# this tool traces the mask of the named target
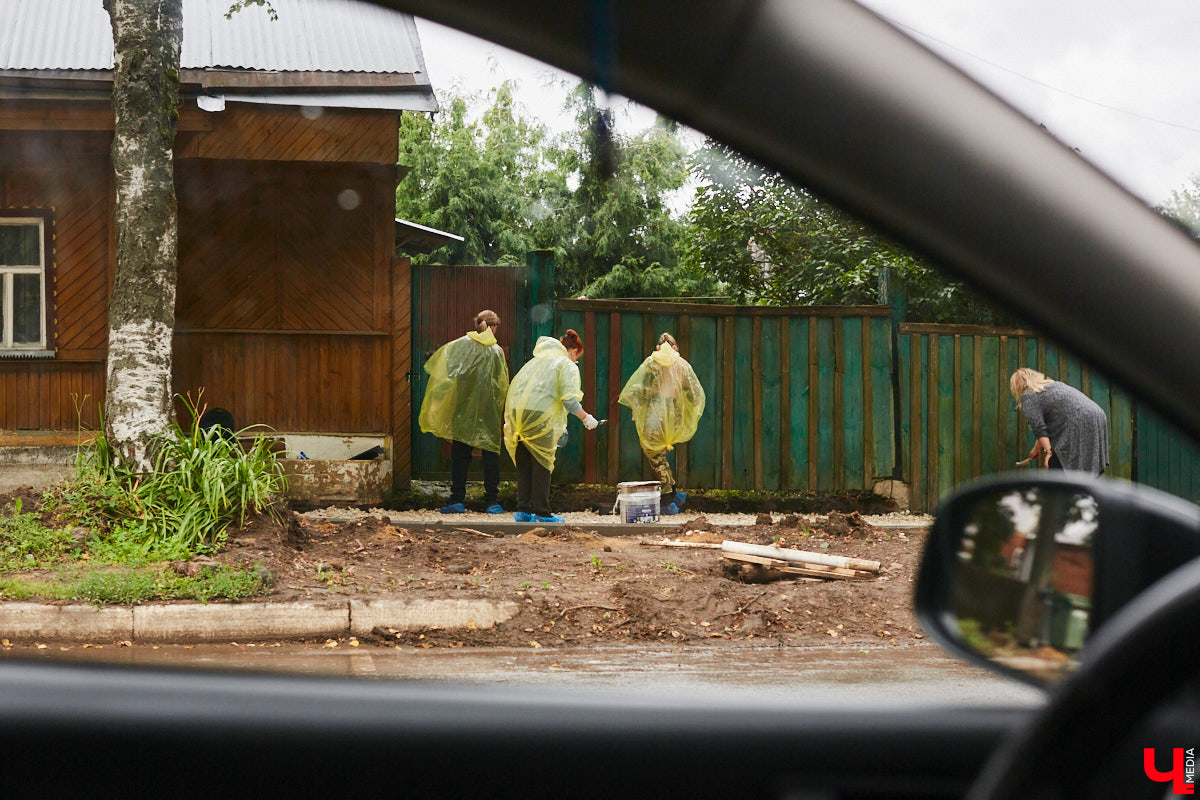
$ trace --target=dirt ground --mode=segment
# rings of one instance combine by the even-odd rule
[[[760,513],[755,525],[713,525],[704,516],[682,513],[670,539],[696,544],[718,544],[725,539],[879,561],[879,574],[867,580],[786,579],[758,582],[723,560],[720,548],[662,546],[662,534],[606,536],[586,524],[548,525],[513,536],[471,519],[458,527],[406,520],[403,510],[351,514],[348,521],[288,510],[278,520],[266,515],[231,533],[222,552],[175,567],[184,573],[212,561],[262,568],[272,577],[269,592],[256,600],[276,602],[407,596],[426,598],[487,598],[517,601],[522,609],[514,619],[490,629],[400,632],[378,629],[359,644],[447,647],[495,646],[548,647],[592,641],[608,642],[762,640],[790,646],[823,644],[906,645],[923,638],[912,612],[913,583],[926,536],[926,528],[874,528],[855,512],[809,515]],[[0,496],[0,510],[19,499],[26,511],[38,506],[39,493],[26,489]]]
[[[552,646],[594,641],[769,640],[786,646],[841,643],[908,644],[923,637],[910,609],[913,581],[925,535],[924,529],[876,529],[854,514],[812,518],[760,515],[760,525],[731,527],[710,526],[703,517],[684,518],[671,538],[694,543],[720,543],[724,538],[879,561],[878,577],[858,581],[790,579],[761,583],[747,583],[726,566],[719,549],[661,546],[662,535],[608,537],[582,526],[549,526],[507,536],[478,524],[453,530],[403,524],[382,513],[339,524],[292,513],[282,525],[266,519],[233,533],[219,562],[264,566],[274,578],[269,600],[278,601],[410,595],[425,598],[488,598],[517,600],[523,608],[515,618],[492,629],[401,632],[377,629],[368,643],[422,646]]]

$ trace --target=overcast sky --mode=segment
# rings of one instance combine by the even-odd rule
[[[1152,204],[1161,203],[1200,172],[1200,2],[1193,0],[873,0],[865,4],[904,27],[910,35],[965,69]],[[519,82],[518,101],[557,130],[570,122],[560,113],[564,89],[550,87],[555,72],[539,62],[421,20],[419,29],[431,79],[436,89],[446,89],[458,82],[468,90],[484,90],[509,77]],[[654,115],[620,99],[616,106],[619,126],[633,131],[651,124]]]
[[[516,99],[530,115],[539,118],[553,131],[560,132],[574,126],[570,114],[562,112],[563,103],[576,78],[536,60],[486,41],[461,33],[456,30],[417,18],[418,30],[432,85],[439,92],[461,88],[468,93],[485,91],[509,79],[517,84]],[[653,112],[622,97],[614,96],[608,99],[618,129],[628,132],[641,130],[653,124],[655,119]]]
[[[865,4],[903,27],[911,36],[966,70],[1152,204],[1162,202],[1200,172],[1200,52],[1196,39],[1200,26],[1200,4],[1189,0],[950,0],[865,0]]]

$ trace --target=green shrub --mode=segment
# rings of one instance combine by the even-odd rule
[[[198,553],[212,551],[223,542],[226,529],[232,523],[244,524],[247,515],[273,510],[273,503],[287,485],[269,438],[257,435],[250,447],[244,449],[236,439],[225,439],[216,430],[204,431],[199,428],[199,412],[185,399],[193,421],[188,431],[175,424],[171,433],[154,442],[154,471],[142,474],[118,458],[112,443],[100,432],[91,446],[81,449],[74,478],[51,494],[51,501],[88,528],[106,534],[91,547],[98,555],[120,561],[159,560],[185,560]]]

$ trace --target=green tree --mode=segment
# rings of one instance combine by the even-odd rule
[[[895,267],[907,287],[909,319],[916,321],[1009,324],[1009,320],[981,298],[936,271],[901,246],[874,232],[869,226],[831,204],[711,140],[691,157],[693,174],[699,184],[692,207],[686,257],[690,270],[719,277],[735,302],[773,305],[868,304],[878,302],[878,274],[883,267]]]
[[[626,271],[659,268],[672,272],[678,263],[684,225],[670,213],[669,199],[688,179],[687,156],[675,125],[660,118],[655,125],[631,137],[615,132],[609,112],[597,105],[594,86],[580,82],[567,98],[567,107],[573,110],[576,126],[547,156],[560,175],[555,185],[567,189],[560,197],[551,199],[552,215],[535,231],[538,245],[557,250],[557,282],[560,293],[575,294],[621,265]]]
[[[519,115],[514,102],[512,83],[506,82],[488,93],[489,104],[478,120],[471,120],[471,107],[481,99],[455,95],[443,100],[444,110],[436,119],[416,114],[404,114],[400,128],[400,162],[412,169],[396,190],[397,216],[461,236],[465,239],[414,260],[430,263],[459,264],[524,264],[525,254],[534,247],[531,230],[547,213],[544,196],[560,196],[565,190],[558,175],[547,169],[543,157],[546,128]]]

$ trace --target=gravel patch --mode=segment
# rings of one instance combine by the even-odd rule
[[[471,511],[461,514],[443,514],[436,510],[419,509],[407,510],[365,509],[329,507],[306,512],[302,516],[307,519],[343,522],[369,517],[388,517],[393,524],[408,523],[453,523],[464,524],[512,521],[512,514],[508,512],[497,515]],[[926,528],[933,520],[929,515],[899,512],[882,515],[863,515],[863,519],[875,527],[893,529]],[[695,514],[685,508],[678,516],[663,516],[659,521],[668,524],[674,521],[681,523],[702,515],[712,524],[726,526],[754,525],[758,515],[747,513],[718,514],[714,513]],[[588,511],[560,512],[567,524],[578,526],[619,522],[618,517]],[[814,524],[821,524],[828,518],[821,514],[799,515],[801,519]],[[787,514],[776,513],[771,516],[776,523]]]

